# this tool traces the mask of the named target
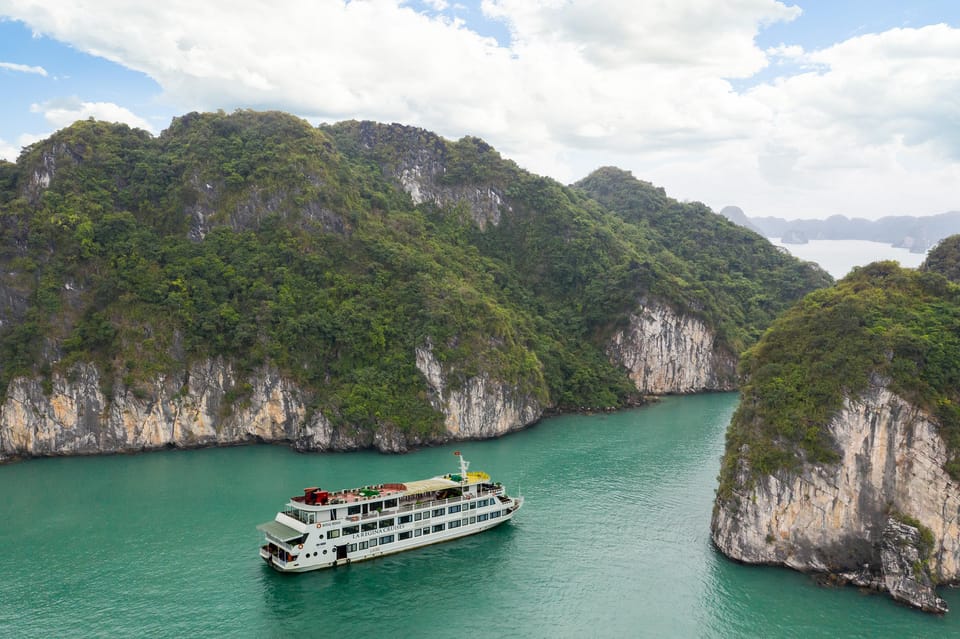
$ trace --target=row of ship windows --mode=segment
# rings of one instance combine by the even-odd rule
[[[369,504],[370,509],[379,508],[386,509],[398,507],[398,499],[389,499],[382,502],[376,502]],[[361,505],[352,505],[347,507],[347,515],[354,515],[361,514]],[[489,502],[489,506],[493,504],[494,500],[492,498],[487,500],[480,500],[471,504],[470,503],[470,508],[474,508],[478,505],[482,507]]]
[[[453,529],[465,525],[486,521],[500,516],[501,513],[498,511],[494,513],[482,514],[477,516],[449,522],[445,524],[437,524],[430,527],[419,528],[412,531],[399,532],[396,536],[392,534],[379,537],[379,539],[373,539],[356,543],[350,544],[348,551],[353,552],[375,547],[379,544],[380,546],[392,543],[396,540],[400,541],[433,533],[441,532],[447,529]]]
[[[453,505],[449,507],[449,513],[459,512],[463,509],[469,508],[470,510],[489,505],[493,506],[495,502],[494,498],[476,500],[468,505],[462,504]],[[295,510],[293,511],[284,511],[288,514],[299,520],[309,524],[315,523],[317,518],[317,513],[310,511]],[[369,505],[371,512],[377,509],[388,509],[398,507],[398,499],[392,499],[375,503]],[[348,506],[347,513],[348,517],[361,514],[361,505]],[[441,516],[444,512],[444,508],[437,508],[432,511],[434,516]],[[429,511],[421,514],[425,517],[430,517]],[[421,513],[417,513],[416,517],[419,521]]]
[[[397,518],[387,518],[365,523],[360,525],[344,526],[342,530],[343,535],[355,534],[361,531],[368,532],[380,528],[387,528],[399,524],[406,524],[412,521],[420,521],[432,517],[438,517],[448,514],[458,513],[462,511],[462,505],[458,504],[447,508],[438,508],[431,511],[419,512],[401,516]],[[469,510],[493,504],[493,499],[470,503]],[[341,536],[341,529],[334,529],[326,532],[326,538],[331,539]],[[499,516],[500,512],[498,510],[495,514],[491,513],[491,517]],[[488,518],[484,516],[480,521],[484,521]],[[324,538],[324,533],[320,533],[320,538]]]
[[[341,532],[345,535],[354,535],[361,531],[368,531],[377,529],[377,522],[374,521],[360,526],[345,526],[340,530],[327,530],[327,539],[335,539],[340,536]],[[490,513],[486,513],[456,521],[452,521],[446,524],[448,528],[455,528],[468,523],[475,523],[479,521],[486,521],[500,516],[500,510]],[[430,527],[400,533],[400,539],[409,539],[411,532],[415,533],[413,537],[419,537],[422,530],[424,535],[430,532]],[[394,519],[380,519],[380,528],[388,528],[394,525]],[[396,523],[403,524],[411,523],[410,515],[405,515],[398,519]],[[435,524],[432,532],[439,532],[444,529],[444,524]],[[430,513],[423,513],[423,519],[430,519]],[[420,521],[421,517],[415,517],[413,521]],[[323,539],[323,533],[320,533],[320,538]]]

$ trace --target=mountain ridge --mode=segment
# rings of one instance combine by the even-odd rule
[[[640,347],[664,334],[678,335],[650,366],[674,357],[679,367],[661,392],[721,389],[736,383],[732,370],[696,379],[685,368],[731,357],[755,339],[776,313],[806,292],[832,281],[824,272],[782,254],[755,234],[723,236],[731,257],[709,264],[671,249],[672,236],[614,214],[583,191],[523,170],[477,137],[450,141],[417,127],[351,121],[318,127],[282,112],[187,113],[156,137],[124,126],[83,120],[26,149],[16,164],[0,166],[0,346],[0,384],[7,416],[0,444],[8,454],[176,445],[253,438],[294,441],[305,447],[370,446],[393,450],[468,433],[494,435],[534,422],[545,411],[628,405],[650,390],[636,385],[639,378],[608,346],[617,334],[642,335]],[[665,220],[684,217],[728,225],[705,207],[664,199]],[[34,407],[28,428],[15,419],[10,388]],[[146,436],[131,425],[148,413],[157,425]],[[86,431],[80,440],[69,434],[82,413]],[[685,328],[696,325],[699,338],[687,342]],[[774,265],[772,278],[752,261]],[[731,276],[714,286],[728,262]]]

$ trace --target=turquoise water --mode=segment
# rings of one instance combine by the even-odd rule
[[[163,452],[132,456],[36,460],[0,467],[0,613],[0,637],[286,637],[290,636],[385,637],[878,637],[960,636],[960,591],[942,592],[955,612],[941,618],[918,613],[854,588],[822,589],[808,577],[783,569],[741,566],[722,558],[709,544],[709,519],[724,430],[738,398],[733,394],[670,398],[652,407],[612,414],[552,418],[529,430],[494,441],[465,443],[398,456],[365,453],[305,455],[270,446]],[[514,492],[518,486],[528,501],[513,521],[477,536],[337,569],[294,575],[275,574],[259,560],[256,524],[271,519],[288,497],[313,484],[329,488],[415,479],[456,469],[455,448]]]

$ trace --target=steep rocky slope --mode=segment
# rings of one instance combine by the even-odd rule
[[[946,604],[936,596],[935,585],[960,581],[960,493],[957,382],[960,377],[960,290],[937,273],[908,272],[889,262],[857,270],[832,289],[812,294],[776,324],[743,361],[747,377],[742,403],[730,427],[712,524],[712,537],[719,551],[742,562],[783,565],[803,571],[831,574],[843,581],[888,592],[895,599],[931,612],[946,612]]]

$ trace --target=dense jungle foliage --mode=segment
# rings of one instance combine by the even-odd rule
[[[83,120],[26,149],[16,164],[0,163],[0,392],[17,376],[67,374],[77,361],[97,363],[109,399],[117,386],[142,395],[158,374],[185,370],[191,361],[218,356],[247,373],[269,364],[296,381],[329,418],[372,429],[383,423],[425,432],[440,426],[414,359],[415,348],[430,346],[455,386],[482,372],[558,408],[622,405],[635,392],[625,374],[606,359],[602,342],[643,296],[651,295],[707,319],[734,350],[751,343],[773,316],[803,294],[830,281],[823,272],[781,254],[756,235],[733,236],[703,205],[682,205],[662,195],[657,206],[670,214],[671,228],[658,230],[659,221],[612,214],[584,192],[523,171],[475,137],[452,143],[420,129],[351,122],[317,128],[284,113],[235,112],[183,115],[158,137],[121,125]],[[440,163],[436,188],[496,188],[506,203],[499,223],[478,225],[463,202],[427,202],[417,206],[399,184],[396,170],[414,156]],[[250,386],[240,384],[231,398],[242,401]],[[683,229],[683,215],[694,215],[690,228]]]
[[[960,283],[960,234],[946,237],[930,250],[919,270],[939,273],[956,283]]]
[[[744,354],[740,364],[745,378],[742,401],[728,430],[719,491],[721,498],[730,497],[742,447],[754,477],[782,470],[797,470],[802,463],[834,463],[840,458],[826,426],[841,408],[845,397],[858,398],[874,379],[888,384],[892,391],[934,415],[951,455],[944,468],[953,476],[960,478],[960,287],[936,272],[904,269],[895,262],[879,262],[853,271],[833,287],[811,293],[775,322],[761,340]]]
[[[755,342],[778,314],[786,308],[782,301],[800,299],[806,291],[831,285],[833,280],[818,269],[797,269],[795,263],[784,259],[783,252],[758,234],[737,225],[699,203],[682,203],[667,197],[665,191],[614,167],[604,167],[573,185],[638,229],[655,244],[664,247],[680,260],[671,268],[690,288],[689,297],[704,301],[703,313],[738,352]]]

